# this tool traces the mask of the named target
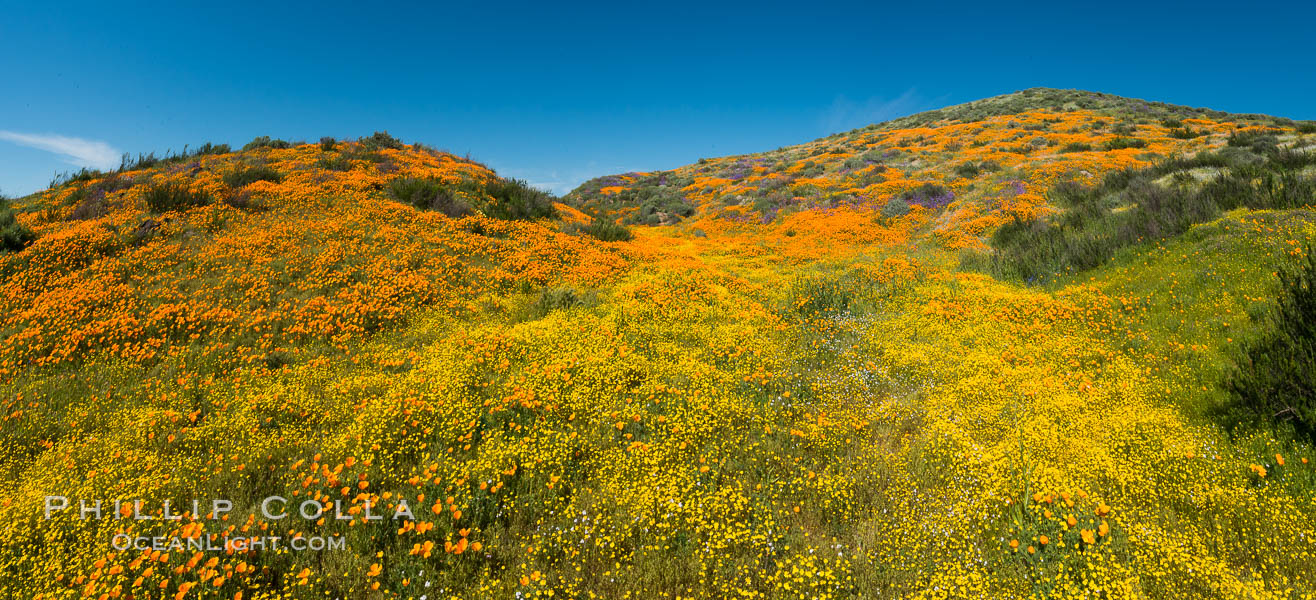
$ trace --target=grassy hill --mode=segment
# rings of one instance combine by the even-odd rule
[[[1300,273],[1316,234],[1316,130],[1308,123],[1179,107],[1092,93],[1037,89],[942,109],[763,154],[709,159],[676,170],[596,178],[559,200],[471,161],[382,135],[299,145],[263,138],[238,151],[211,145],[170,158],[138,157],[112,173],[77,172],[0,209],[0,596],[28,598],[764,598],[1299,597],[1316,593],[1316,454],[1297,417],[1247,399],[1279,378],[1296,386],[1281,395],[1297,406],[1312,362]],[[139,517],[79,519],[79,501],[143,500]],[[194,549],[188,543],[277,536],[281,548]],[[284,498],[289,516],[272,519],[261,502]],[[70,509],[47,513],[49,496],[68,497]]]
[[[585,211],[630,223],[654,224],[698,221],[699,230],[718,230],[746,223],[789,225],[808,216],[792,216],[827,209],[867,213],[934,236],[948,248],[980,247],[984,233],[1014,216],[1030,217],[1047,211],[1046,189],[1061,179],[1093,183],[1112,170],[1145,167],[1162,158],[1221,147],[1234,135],[1316,131],[1316,125],[1257,115],[1237,115],[1076,91],[1034,89],[911,116],[766,153],[707,159],[669,171],[612,175],[588,181],[567,195],[567,201]]]

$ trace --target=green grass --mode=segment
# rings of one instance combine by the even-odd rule
[[[1100,308],[1113,316],[1098,326],[1106,337],[1124,340],[1121,347],[1133,357],[1154,355],[1166,357],[1163,364],[1154,368],[1195,394],[1174,399],[1189,415],[1231,427],[1240,422],[1238,410],[1223,410],[1236,402],[1233,394],[1224,384],[1234,370],[1242,348],[1266,338],[1271,327],[1267,315],[1284,288],[1274,275],[1292,263],[1291,251],[1302,239],[1316,240],[1316,230],[1309,224],[1316,220],[1316,212],[1305,210],[1279,211],[1250,211],[1240,208],[1210,223],[1197,225],[1176,238],[1131,246],[1118,250],[1110,261],[1092,270],[1061,276],[1047,286],[1056,291],[1075,284],[1095,284],[1114,305]]]

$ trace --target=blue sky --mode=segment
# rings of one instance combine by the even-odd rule
[[[1026,4],[913,2],[890,7],[872,3],[561,3],[275,3],[142,3],[122,2],[7,3],[0,19],[0,190],[14,196],[44,188],[56,171],[116,163],[118,153],[161,152],[208,141],[239,146],[259,134],[293,140],[353,138],[379,130],[481,160],[500,171],[564,193],[589,176],[674,167],[705,157],[767,150],[910,113],[1036,86],[1085,89],[1214,109],[1316,119],[1316,56],[1310,41],[1316,9],[1307,3],[1268,3],[1264,9],[1206,2],[1183,9],[1149,3]]]

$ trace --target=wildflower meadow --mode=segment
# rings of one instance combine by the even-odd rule
[[[1308,598],[1316,596],[1316,410],[1311,300],[1316,260],[1316,125],[1279,118],[1230,114],[1075,92],[1034,90],[925,113],[761,154],[710,158],[676,169],[594,178],[560,199],[473,161],[386,135],[305,143],[259,138],[241,149],[215,145],[62,176],[44,191],[5,202],[0,222],[0,597],[45,599],[578,598]]]

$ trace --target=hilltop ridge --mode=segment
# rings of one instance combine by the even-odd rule
[[[604,176],[586,182],[565,196],[566,202],[589,214],[629,224],[656,225],[681,223],[705,233],[736,230],[750,223],[793,231],[809,228],[790,225],[812,220],[808,212],[836,210],[870,214],[872,225],[898,229],[898,238],[926,238],[949,249],[985,248],[986,235],[1012,218],[1031,220],[1056,209],[1047,200],[1047,190],[1063,180],[1092,185],[1110,172],[1148,167],[1159,161],[1221,148],[1240,135],[1274,134],[1290,144],[1304,132],[1316,132],[1316,125],[1260,115],[1239,115],[1095,93],[1037,88],[917,114],[767,152],[707,159],[672,170]]]
[[[1057,112],[1076,110],[1089,110],[1111,117],[1148,118],[1156,120],[1194,118],[1228,119],[1238,121],[1292,127],[1296,124],[1292,119],[1255,113],[1230,113],[1208,108],[1192,107],[1083,90],[1036,87],[896,118],[859,128],[864,131],[880,128],[892,129],[914,127],[941,121],[953,121],[970,122],[993,116],[1000,116],[1032,110],[1046,110]],[[840,133],[828,137],[845,135]]]

